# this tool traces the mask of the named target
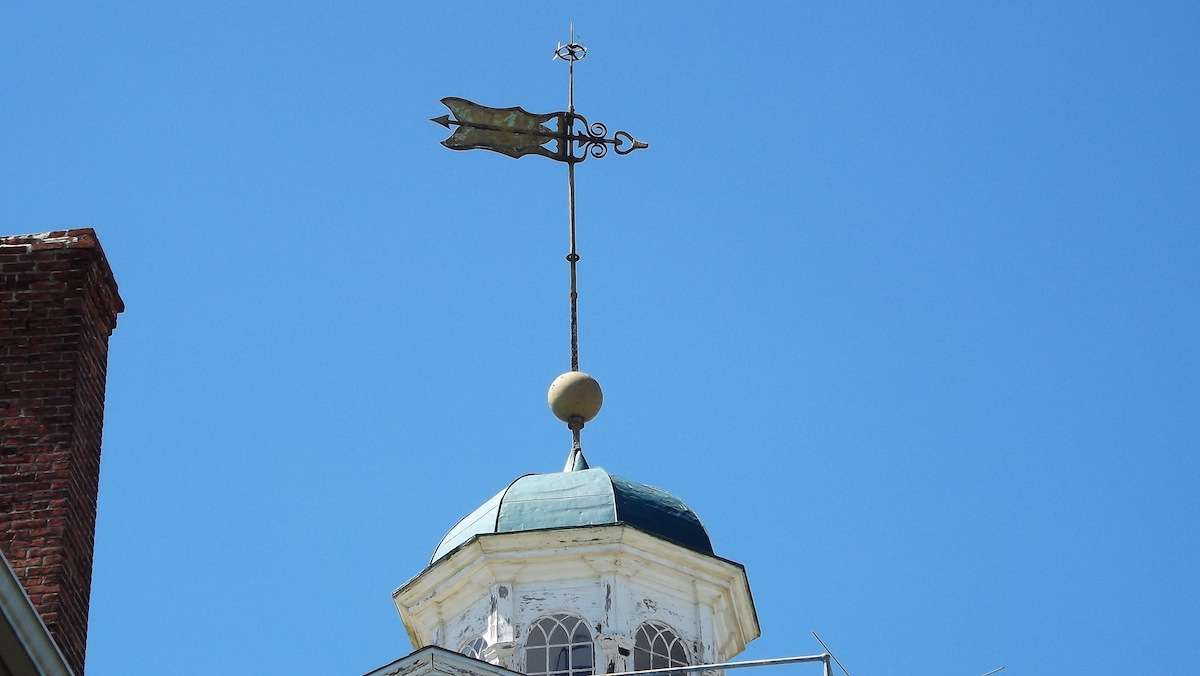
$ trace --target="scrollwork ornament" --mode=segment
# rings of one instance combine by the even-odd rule
[[[599,159],[607,155],[610,147],[619,155],[627,155],[635,150],[647,148],[648,144],[640,141],[627,131],[619,130],[610,137],[607,125],[602,122],[591,122],[581,115],[571,113],[565,126],[566,136],[574,145],[566,160],[572,162],[582,162],[589,156]],[[573,150],[578,146],[578,154]]]

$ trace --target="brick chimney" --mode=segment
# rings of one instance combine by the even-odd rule
[[[83,674],[92,568],[107,361],[108,339],[124,307],[107,260],[92,228],[0,238],[0,546],[76,675]]]

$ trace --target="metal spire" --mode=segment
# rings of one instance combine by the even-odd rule
[[[569,227],[569,249],[566,259],[569,264],[570,286],[569,294],[570,306],[570,339],[571,371],[579,371],[578,324],[578,296],[577,265],[580,259],[577,251],[576,234],[575,162],[568,162],[568,205]],[[574,41],[573,21],[569,26],[569,40],[566,45],[558,44],[553,57],[568,62],[568,105],[567,112],[568,120],[572,122],[575,114],[574,99],[574,64],[586,57],[587,49],[581,44]],[[579,447],[579,430],[572,430],[574,447]]]
[[[622,129],[609,136],[607,126],[601,122],[592,123],[576,112],[574,102],[574,65],[587,56],[587,48],[576,41],[572,22],[567,43],[557,45],[553,57],[568,62],[567,111],[540,114],[531,113],[520,107],[491,108],[457,97],[442,98],[442,102],[452,113],[430,119],[454,132],[441,143],[452,150],[487,149],[517,158],[532,154],[547,157],[567,164],[568,204],[568,247],[570,319],[570,371],[557,379],[551,387],[549,402],[554,413],[567,424],[572,433],[572,453],[567,463],[573,465],[576,456],[582,461],[580,435],[583,425],[598,413],[602,398],[598,383],[579,369],[578,286],[577,265],[580,259],[577,248],[575,166],[589,157],[602,158],[612,149],[618,156],[649,147]],[[553,121],[555,127],[546,126]]]

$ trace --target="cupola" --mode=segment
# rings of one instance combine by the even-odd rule
[[[724,661],[741,652],[760,632],[745,570],[740,564],[717,556],[696,512],[667,491],[587,467],[581,451],[574,450],[564,472],[523,475],[459,521],[439,543],[427,568],[392,595],[414,646],[437,645],[528,675],[575,676]]]

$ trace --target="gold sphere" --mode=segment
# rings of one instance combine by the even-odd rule
[[[556,417],[565,422],[571,423],[573,418],[585,423],[591,420],[598,414],[603,402],[603,396],[599,383],[590,375],[577,371],[571,371],[558,376],[551,384],[547,395],[549,406]]]

